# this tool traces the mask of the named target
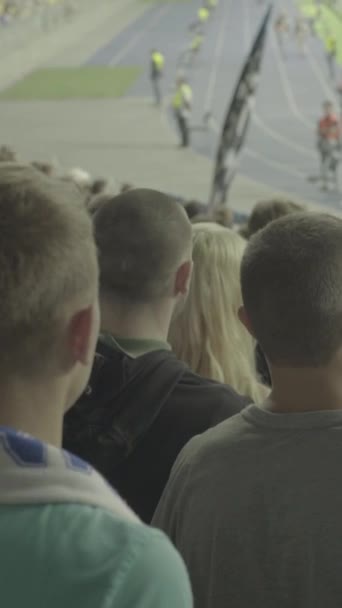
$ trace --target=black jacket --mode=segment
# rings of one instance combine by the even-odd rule
[[[167,481],[172,467],[180,451],[192,437],[203,432],[240,411],[250,400],[240,397],[229,387],[200,377],[195,374],[170,351],[159,350],[134,358],[100,339],[89,387],[77,403],[65,416],[64,431],[64,447],[89,462],[100,471],[131,507],[146,522],[150,522]]]

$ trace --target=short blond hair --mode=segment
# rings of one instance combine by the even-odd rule
[[[0,170],[0,373],[3,377],[14,374],[33,373],[38,370],[43,370],[54,361],[57,355],[61,328],[67,312],[77,305],[83,306],[92,303],[97,292],[98,275],[95,244],[93,238],[91,221],[74,186],[49,178],[31,167],[17,164],[2,164]]]
[[[213,223],[201,223],[193,225],[193,255],[194,265],[193,276],[188,299],[183,310],[172,322],[169,336],[169,340],[176,355],[185,362],[198,374],[230,385],[237,391],[257,401],[261,401],[265,397],[266,391],[260,384],[257,376],[255,362],[255,342],[239,321],[238,311],[243,302],[240,285],[240,267],[246,243],[238,234],[227,228]]]

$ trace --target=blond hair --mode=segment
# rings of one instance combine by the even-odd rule
[[[96,299],[98,275],[95,244],[93,238],[91,221],[74,187],[60,181],[49,178],[31,167],[12,163],[0,165],[0,366],[0,373],[3,377],[14,374],[29,374],[49,368],[55,361],[59,351],[62,325],[74,306],[90,305]]]
[[[177,356],[184,361],[198,374],[230,385],[240,393],[248,396],[255,401],[262,401],[267,391],[258,381],[255,366],[255,342],[238,319],[238,311],[242,303],[240,283],[240,266],[245,247],[245,241],[230,229],[211,223],[193,225],[193,249],[194,271],[189,296],[183,310],[172,322],[169,336],[169,340]]]

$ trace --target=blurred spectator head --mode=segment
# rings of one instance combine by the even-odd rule
[[[108,184],[107,180],[102,178],[96,178],[92,183],[90,187],[91,194],[92,196],[96,196],[102,194],[106,191]]]
[[[186,212],[190,220],[199,215],[205,215],[207,211],[207,206],[204,204],[198,201],[194,200],[189,200],[191,201],[186,202],[184,206]]]
[[[120,192],[122,194],[129,191],[134,189],[134,186],[132,184],[128,183],[124,183],[121,185]]]
[[[98,327],[98,271],[95,246],[90,219],[76,195],[76,190],[59,180],[48,178],[31,167],[14,163],[0,166],[0,326],[0,372],[2,384],[20,377],[30,381],[44,382],[48,378],[51,382],[62,383],[66,407],[71,406],[83,390],[90,372]]]
[[[187,294],[192,265],[191,258],[191,225],[182,206],[163,193],[146,189],[138,189],[129,191],[112,198],[100,206],[94,217],[95,231],[98,248],[101,280],[100,281],[101,293],[112,302],[125,304],[132,307],[154,303],[164,299],[176,302]]]
[[[253,237],[248,246],[242,264],[241,277],[244,308],[241,312],[242,317],[255,335],[271,365],[282,367],[316,367],[328,365],[342,344],[342,220],[328,215],[308,213],[290,215],[272,223]]]
[[[242,228],[241,235],[249,239],[254,234],[266,226],[266,225],[275,220],[286,215],[298,212],[302,212],[305,208],[303,206],[290,200],[278,198],[258,202],[253,209],[248,221],[247,227]]]
[[[231,209],[224,207],[223,207],[216,210],[213,216],[215,222],[220,225],[228,228],[232,227],[233,223],[233,213]]]
[[[104,194],[99,194],[96,196],[90,198],[87,204],[87,208],[91,216],[95,216],[93,215],[99,210],[102,205],[108,203],[112,200],[113,196],[112,194],[106,193]]]
[[[73,168],[66,173],[65,178],[76,183],[79,187],[83,188],[90,189],[92,184],[92,178],[90,174],[86,171],[82,169],[78,168]]]
[[[191,219],[192,224],[203,223],[214,223],[224,227],[230,228],[233,224],[233,214],[231,210],[227,208],[222,208],[217,210],[213,213],[209,214],[205,212],[207,208],[204,205],[204,212],[194,215]]]
[[[50,163],[38,161],[34,161],[31,163],[34,168],[44,174],[50,177],[54,174],[55,170],[54,166]]]
[[[258,381],[255,368],[254,341],[239,320],[238,312],[242,302],[240,283],[240,266],[246,243],[238,234],[229,229],[213,223],[200,223],[193,226],[193,252],[194,270],[189,295],[184,307],[173,319],[169,335],[169,340],[177,356],[184,361],[198,374],[230,385],[239,392],[259,401],[266,395]]]
[[[2,145],[4,146],[0,146],[0,162],[16,162],[17,160],[17,156],[13,149],[6,145]]]

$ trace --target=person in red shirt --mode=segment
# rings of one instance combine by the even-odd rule
[[[321,176],[323,189],[328,189],[333,179],[337,188],[337,169],[340,158],[341,140],[341,126],[339,116],[335,113],[333,104],[327,100],[323,105],[323,115],[319,121],[318,126],[318,149],[320,154],[321,164]]]

